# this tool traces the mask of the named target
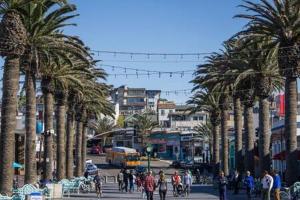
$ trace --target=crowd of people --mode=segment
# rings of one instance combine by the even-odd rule
[[[250,200],[254,197],[256,197],[260,196],[262,200],[270,200],[271,196],[272,191],[273,192],[274,200],[280,200],[280,196],[281,180],[279,174],[274,170],[273,170],[270,175],[268,171],[264,171],[260,180],[255,180],[249,171],[246,171],[246,174],[244,178],[240,175],[238,171],[235,171],[233,175],[230,178],[230,180],[225,176],[223,171],[220,172],[217,182],[218,182],[219,194],[220,200],[227,200],[227,195],[229,186],[229,182],[231,183],[230,185],[233,189],[233,194],[239,194],[239,190],[242,184],[243,185],[245,186],[246,190],[247,199]]]
[[[136,191],[141,193],[142,198],[147,198],[147,200],[153,200],[153,195],[154,191],[158,190],[160,198],[160,200],[165,200],[167,193],[168,189],[168,184],[165,173],[161,170],[158,175],[158,178],[155,178],[152,171],[145,173],[136,173],[135,175],[133,170],[122,169],[117,175],[117,179],[120,192],[129,192],[131,193],[135,191],[135,184],[136,186]],[[174,196],[188,196],[190,192],[192,183],[192,176],[190,172],[186,171],[182,177],[181,177],[177,171],[175,171],[171,178],[173,188],[173,192],[172,190]]]

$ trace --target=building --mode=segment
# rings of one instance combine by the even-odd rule
[[[286,144],[284,130],[284,120],[280,120],[275,124],[274,125],[272,129],[271,142],[272,151],[271,155],[272,159],[272,167],[276,170],[283,174],[284,173],[286,169],[285,152],[285,146]],[[298,153],[300,150],[300,115],[298,115],[297,118],[297,141]],[[300,160],[300,155],[299,154],[299,158]]]
[[[176,106],[175,111],[176,112],[169,113],[170,127],[177,130],[187,131],[188,130],[193,130],[194,128],[195,127],[202,123],[206,123],[207,117],[207,113],[203,111],[198,112],[191,114],[189,113],[191,112],[186,110],[190,107],[188,106]]]
[[[153,154],[160,158],[171,160],[191,160],[193,157],[193,152],[194,150],[192,133],[183,133],[180,131],[156,131],[152,133],[151,133],[147,139],[147,143],[151,144],[153,148]]]
[[[121,115],[128,116],[137,113],[141,113],[147,110],[152,112],[157,113],[157,109],[158,101],[159,100],[161,91],[159,90],[147,90],[144,88],[130,88],[126,86],[119,86],[121,87],[114,89],[111,93],[112,104],[118,104],[119,106],[119,114]]]
[[[169,128],[170,128],[170,123],[169,114],[171,114],[175,112],[176,105],[175,104],[173,101],[161,100],[158,103],[158,119],[160,127]]]

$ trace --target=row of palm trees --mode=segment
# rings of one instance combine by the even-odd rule
[[[236,166],[238,170],[249,170],[254,172],[254,157],[255,131],[253,123],[253,107],[257,101],[259,105],[259,167],[260,171],[269,170],[271,165],[270,156],[270,96],[284,88],[285,94],[285,124],[286,158],[287,169],[286,174],[287,183],[290,185],[296,181],[299,168],[297,161],[297,78],[299,74],[300,10],[300,2],[295,0],[261,0],[257,2],[245,1],[240,7],[245,8],[245,13],[234,16],[248,21],[243,29],[228,40],[224,42],[222,50],[207,57],[205,64],[199,65],[197,69],[196,76],[192,81],[195,93],[188,103],[197,105],[193,111],[204,110],[210,114],[210,122],[212,126],[213,138],[213,163],[218,166],[228,175],[228,127],[226,118],[230,109],[234,110],[235,148]],[[220,160],[219,138],[221,134],[222,151]],[[243,140],[245,144],[245,157],[242,156]]]
[[[54,152],[56,148],[56,175],[58,180],[81,175],[85,167],[86,139],[88,120],[92,118],[96,119],[102,115],[113,115],[113,110],[107,99],[110,87],[103,83],[107,74],[101,69],[96,67],[97,61],[93,60],[92,56],[88,49],[78,37],[65,34],[63,28],[74,25],[70,20],[77,16],[75,5],[70,4],[65,0],[0,0],[0,14],[2,18],[0,26],[0,54],[5,60],[3,75],[3,90],[1,114],[0,157],[0,193],[10,194],[12,190],[13,174],[12,165],[14,161],[14,139],[16,124],[16,115],[20,75],[25,75],[25,87],[26,101],[25,105],[26,111],[25,116],[26,120],[25,127],[25,183],[33,183],[37,182],[36,161],[36,97],[37,81],[40,81],[43,98],[44,110],[44,134],[43,179],[53,179],[53,164]],[[75,159],[72,153],[75,144]],[[73,165],[74,160],[76,168],[73,172]],[[52,132],[55,127],[56,138]],[[54,119],[57,123],[54,128]]]

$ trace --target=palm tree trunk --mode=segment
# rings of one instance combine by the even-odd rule
[[[254,174],[254,151],[254,140],[255,134],[253,122],[253,107],[251,106],[245,106],[244,111],[244,121],[245,137],[246,141],[245,139],[245,170],[247,170]]]
[[[29,69],[26,73],[25,81],[26,87],[26,115],[25,127],[26,131],[25,136],[25,184],[32,184],[36,182],[37,169],[36,162],[36,89],[35,76]]]
[[[53,169],[52,165],[53,163],[53,138],[50,132],[51,131],[53,131],[53,115],[54,99],[53,95],[51,92],[47,92],[43,94],[44,96],[44,114],[45,126],[44,133],[45,131],[44,144],[44,164],[43,175],[45,180],[52,180],[53,174],[52,175]]]
[[[218,174],[220,165],[220,160],[219,143],[219,127],[220,129],[219,125],[213,125],[213,131],[212,129],[213,133],[213,158],[214,174],[216,175]]]
[[[271,133],[270,128],[270,119],[269,106],[269,102],[267,98],[260,98],[259,103],[259,159],[260,173],[261,175],[264,170],[270,171],[271,164],[270,155],[270,137]]]
[[[234,97],[234,119],[235,137],[235,168],[240,172],[242,172],[244,169],[243,164],[244,164],[243,160],[242,149],[243,148],[242,135],[243,124],[242,119],[242,111],[240,98],[236,97]]]
[[[12,166],[14,161],[15,132],[16,124],[17,98],[17,94],[19,86],[19,67],[20,65],[18,56],[11,56],[6,57],[4,66],[3,79],[2,85],[3,85],[2,105],[1,110],[1,135],[0,168],[0,193],[9,195],[12,193],[13,179],[13,170]]]
[[[297,146],[297,79],[294,77],[286,77],[285,84],[285,128],[286,150],[286,166],[287,164],[286,175],[287,183],[289,186],[296,182],[299,174],[298,162],[297,161],[298,157]]]
[[[225,175],[225,176],[229,175],[228,160],[228,127],[227,119],[228,111],[224,107],[221,111],[221,129],[222,147],[222,169]]]
[[[73,170],[74,158],[73,153],[75,128],[74,126],[75,124],[74,113],[71,111],[69,111],[67,117],[67,128],[66,147],[66,152],[67,150],[66,157],[66,177],[69,179],[73,178]]]
[[[66,137],[65,132],[65,121],[66,109],[65,107],[66,103],[66,99],[63,94],[58,96],[57,107],[57,122],[56,124],[57,132],[57,178],[59,180],[65,179],[66,167],[65,163],[66,159],[65,138]]]
[[[82,172],[84,172],[86,164],[86,160],[87,146],[87,123],[84,123],[83,125],[82,140],[82,156],[81,154],[82,160]]]
[[[82,152],[82,135],[83,123],[79,120],[77,119],[76,135],[76,139],[75,156],[75,163],[76,161],[75,168],[75,176],[78,177],[82,175],[82,156],[81,158]]]

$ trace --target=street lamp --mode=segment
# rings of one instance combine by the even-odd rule
[[[146,149],[148,160],[148,172],[150,172],[150,154],[152,151],[152,147],[150,146],[149,145]]]

